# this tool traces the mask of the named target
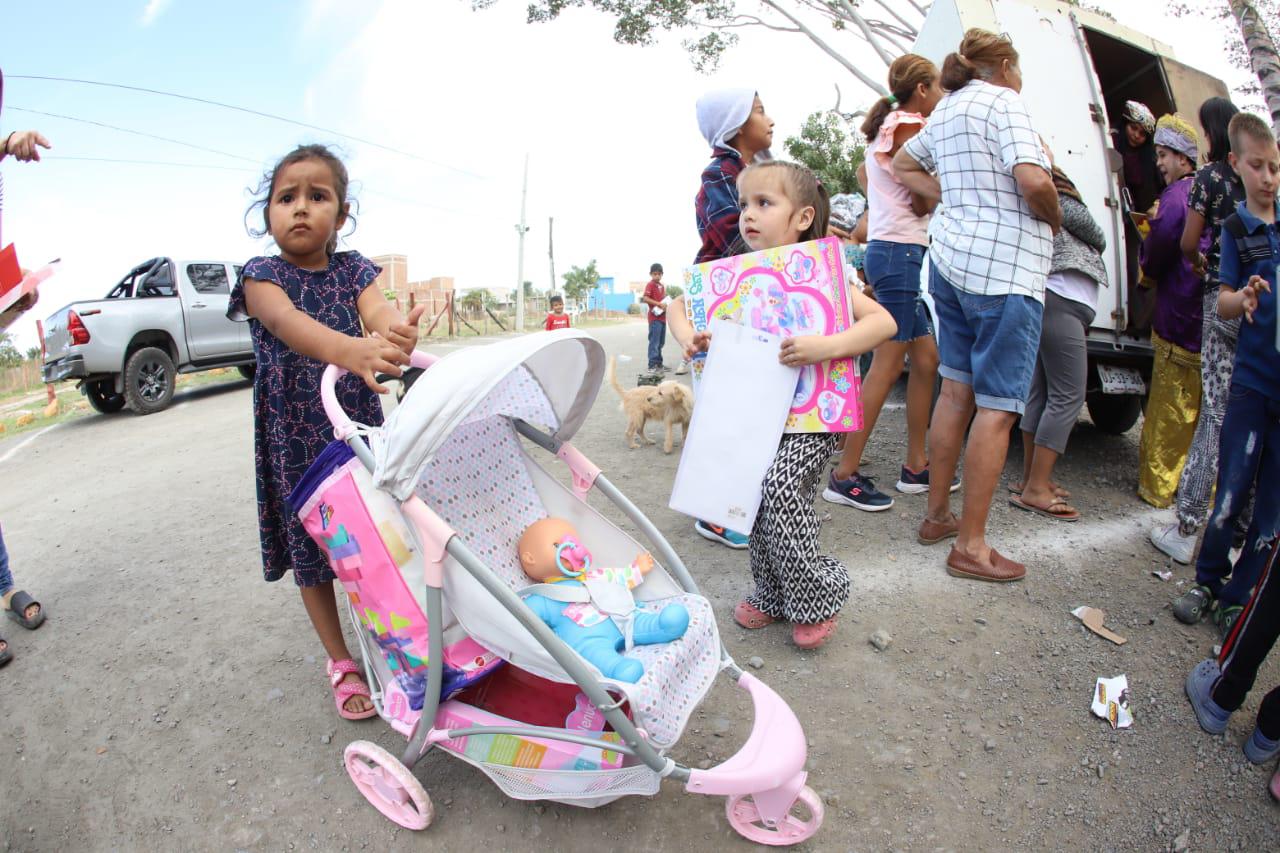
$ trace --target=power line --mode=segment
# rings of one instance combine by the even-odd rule
[[[273,120],[335,136],[444,168],[474,178],[483,179],[487,177],[456,166],[427,158],[380,143],[335,130],[261,111],[198,97],[149,88],[100,81],[39,75],[8,75],[9,79],[23,79],[69,83],[112,88],[168,97],[209,105]]]
[[[244,169],[236,167],[205,164],[135,159],[123,159],[58,155],[42,155],[42,161],[71,161],[94,162],[192,168],[212,170],[230,171],[244,174]]]
[[[10,106],[9,110],[17,111],[88,124],[120,132],[175,144],[259,165],[260,161],[239,155],[175,139],[121,127],[93,120],[25,108]]]
[[[243,174],[244,170],[237,167],[182,162],[139,159],[128,159],[57,155],[43,155],[42,161],[55,161],[94,162],[167,167],[189,168],[237,172]],[[485,219],[485,216],[479,213],[451,208],[411,199],[364,185],[358,181],[354,181],[358,191],[356,195],[375,195],[402,204],[422,208],[473,219]]]

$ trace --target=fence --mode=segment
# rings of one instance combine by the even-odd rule
[[[18,392],[34,392],[42,388],[40,365],[39,361],[25,361],[20,365],[15,367],[0,369],[0,396],[7,395]]]

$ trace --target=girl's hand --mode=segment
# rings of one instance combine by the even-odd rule
[[[52,148],[50,142],[39,132],[32,130],[14,132],[7,138],[3,152],[0,152],[0,156],[11,155],[21,162],[40,161],[40,154],[38,148],[42,147],[46,149]]]
[[[1253,314],[1257,310],[1259,302],[1259,291],[1270,292],[1271,288],[1269,282],[1260,276],[1254,275],[1249,280],[1245,287],[1241,289],[1241,304],[1245,318],[1249,323],[1253,323]]]
[[[708,351],[711,341],[712,334],[708,331],[701,331],[694,333],[689,345],[685,347],[685,357],[690,359],[699,353],[704,353]]]
[[[411,355],[416,348],[419,337],[419,323],[426,310],[427,305],[421,304],[412,309],[404,323],[393,323],[389,326],[387,340],[399,348],[407,355]]]
[[[338,365],[361,377],[369,388],[380,395],[389,393],[387,388],[379,384],[375,377],[379,372],[399,377],[403,372],[403,365],[409,364],[409,356],[401,348],[376,334],[366,337],[358,338],[350,337],[346,345],[343,361]]]
[[[1192,269],[1195,275],[1201,277],[1205,275],[1207,268],[1207,257],[1202,253],[1198,253],[1196,262],[1192,264]]]
[[[793,367],[802,367],[829,360],[832,358],[827,337],[822,335],[808,335],[783,339],[781,344],[779,358],[781,364]]]

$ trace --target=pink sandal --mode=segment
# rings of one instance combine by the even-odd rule
[[[738,603],[734,610],[734,620],[739,626],[749,629],[757,629],[762,628],[776,621],[775,618],[765,613],[744,600]]]
[[[793,641],[798,648],[809,650],[815,649],[821,646],[835,633],[837,619],[833,617],[827,620],[814,624],[795,625],[793,629]]]
[[[376,706],[362,712],[352,712],[345,709],[345,703],[353,696],[363,696],[371,699],[370,690],[363,680],[352,682],[344,682],[343,678],[348,674],[354,673],[359,675],[360,670],[357,664],[351,659],[338,660],[328,659],[326,667],[339,716],[348,720],[364,720],[377,714]]]

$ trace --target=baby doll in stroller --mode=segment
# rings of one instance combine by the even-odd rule
[[[574,528],[564,519],[549,517],[535,522],[525,530],[518,543],[520,562],[527,575],[540,582],[521,593],[526,603],[560,638],[607,677],[634,684],[645,674],[641,661],[623,656],[632,646],[666,643],[682,638],[689,624],[689,613],[683,605],[673,604],[656,613],[638,608],[629,590],[639,585],[654,563],[650,554],[640,553],[629,568],[593,567],[590,552],[582,545]]]

